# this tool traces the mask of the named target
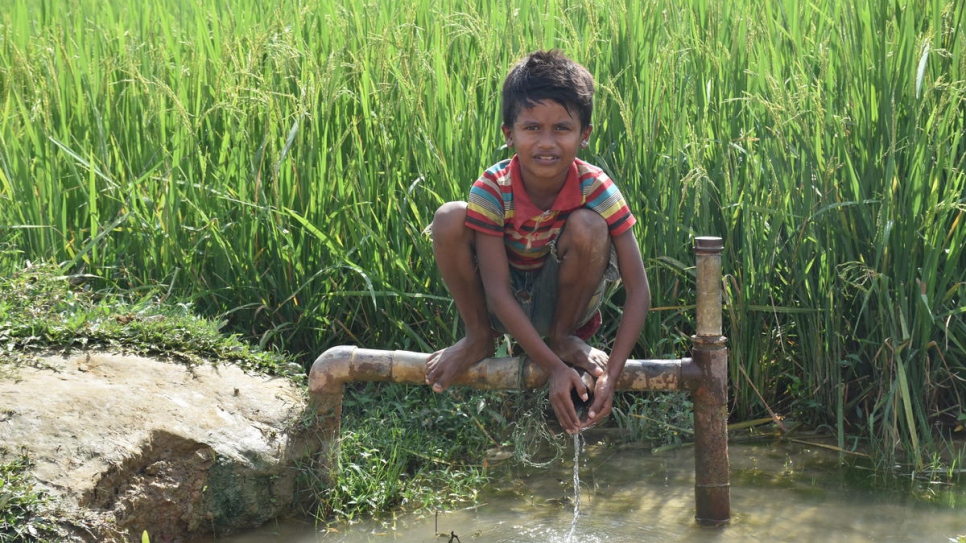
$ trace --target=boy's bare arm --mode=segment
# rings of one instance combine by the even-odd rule
[[[597,379],[594,402],[589,411],[585,427],[595,424],[608,415],[612,407],[614,388],[628,358],[639,337],[649,310],[651,301],[649,284],[638,244],[632,231],[629,230],[613,239],[623,286],[625,291],[625,303],[612,350],[609,357],[605,375]]]
[[[570,396],[570,389],[574,388],[586,399],[587,391],[577,372],[565,364],[542,339],[511,293],[509,265],[502,237],[482,234],[476,234],[476,248],[481,276],[489,308],[500,320],[508,332],[520,345],[533,361],[550,375],[550,402],[561,425],[568,433],[579,431],[580,422]]]

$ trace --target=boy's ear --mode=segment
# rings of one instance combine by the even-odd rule
[[[505,125],[501,125],[501,129],[505,138],[507,147],[513,147],[512,138],[512,131],[510,127],[504,124]]]
[[[588,145],[590,135],[593,129],[593,125],[588,125],[581,130],[580,147],[584,150]]]

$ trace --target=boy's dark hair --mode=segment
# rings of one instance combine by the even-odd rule
[[[507,126],[512,126],[521,109],[534,107],[536,103],[548,99],[558,103],[572,113],[576,113],[583,129],[591,125],[591,116],[593,108],[594,84],[593,78],[587,69],[567,57],[558,49],[547,51],[537,51],[528,55],[517,63],[510,71],[503,83],[502,98],[502,111],[503,123]]]

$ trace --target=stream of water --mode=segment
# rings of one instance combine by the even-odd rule
[[[575,438],[574,462],[562,461],[546,469],[528,468],[509,463],[491,470],[493,481],[481,495],[479,506],[460,511],[418,515],[402,515],[389,522],[373,522],[334,526],[327,530],[308,521],[291,520],[238,536],[203,539],[196,543],[303,543],[422,542],[457,543],[492,542],[496,543],[749,542],[949,542],[966,535],[966,488],[913,480],[909,477],[878,478],[869,470],[841,467],[837,453],[820,447],[786,442],[734,443],[730,445],[733,524],[722,528],[703,528],[694,523],[694,456],[689,448],[655,456],[647,449],[581,442]]]
[[[571,524],[570,531],[567,538],[568,543],[576,543],[575,535],[580,513],[580,481],[579,476],[580,456],[580,452],[582,444],[582,433],[575,433],[573,437],[574,454],[573,467],[573,518]]]

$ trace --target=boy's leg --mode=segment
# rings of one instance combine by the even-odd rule
[[[573,333],[583,322],[578,322],[584,314],[588,304],[600,285],[609,261],[611,245],[606,221],[597,213],[588,209],[578,209],[570,215],[556,245],[556,256],[559,262],[557,298],[548,337],[548,344],[563,361],[582,367],[592,372],[595,376],[599,374],[594,368],[603,368],[608,360],[606,353],[593,348]]]
[[[435,260],[441,275],[452,297],[466,329],[466,335],[455,344],[432,354],[427,361],[426,382],[433,386],[434,391],[441,392],[449,386],[455,377],[477,362],[494,354],[494,341],[482,283],[474,257],[474,244],[475,232],[465,226],[466,202],[448,202],[437,210],[431,227]]]

